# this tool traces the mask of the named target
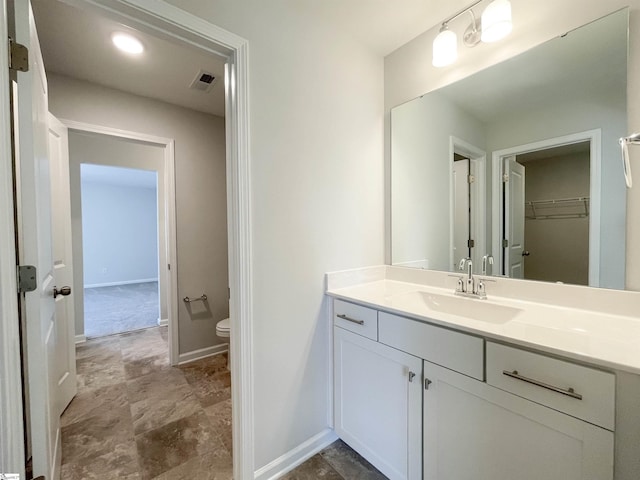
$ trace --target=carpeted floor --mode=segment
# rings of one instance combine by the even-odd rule
[[[84,312],[85,334],[87,338],[99,337],[151,327],[158,325],[159,311],[159,301],[158,282],[141,283],[106,287],[84,288]]]

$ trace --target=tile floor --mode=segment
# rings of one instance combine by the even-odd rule
[[[134,284],[91,288],[84,289],[85,335],[89,338],[99,337],[151,327],[158,325],[159,309],[159,301],[158,282],[146,282]]]
[[[139,480],[232,479],[230,374],[226,369],[226,355],[219,355],[178,367],[168,365],[167,327],[156,327],[145,330],[91,340],[77,347],[78,393],[62,416],[62,461],[61,480],[110,479]],[[382,480],[386,478],[343,442],[337,441],[283,477],[287,480],[325,479],[330,480]]]

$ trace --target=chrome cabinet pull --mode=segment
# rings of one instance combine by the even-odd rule
[[[512,378],[534,385],[550,390],[554,392],[574,398],[578,400],[582,400],[583,399],[582,395],[575,392],[573,388],[568,388],[567,390],[547,384],[543,382],[520,375],[517,370],[511,371],[504,370],[503,374]]]
[[[364,325],[365,322],[363,320],[359,320],[351,318],[343,314],[338,314],[337,317],[344,320],[361,325]]]
[[[413,382],[413,379],[416,375],[416,373],[410,371],[408,377],[409,382]]]

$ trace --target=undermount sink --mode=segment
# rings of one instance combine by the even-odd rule
[[[393,306],[406,309],[415,312],[424,309],[435,312],[444,313],[481,321],[498,324],[505,323],[515,318],[522,311],[516,308],[497,304],[484,300],[436,294],[425,292],[416,291],[392,297],[392,302]]]

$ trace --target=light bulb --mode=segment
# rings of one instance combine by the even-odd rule
[[[143,52],[144,48],[141,42],[136,38],[128,34],[124,33],[114,33],[112,36],[112,41],[117,48],[127,53],[132,54],[139,54]]]
[[[432,64],[436,67],[443,67],[452,64],[457,58],[457,36],[453,31],[448,30],[446,26],[443,26],[433,43],[433,57]]]
[[[509,0],[493,0],[486,8],[483,13],[481,19],[481,25],[482,29],[481,40],[487,43],[498,41],[510,33],[512,29],[512,24],[511,5]]]

